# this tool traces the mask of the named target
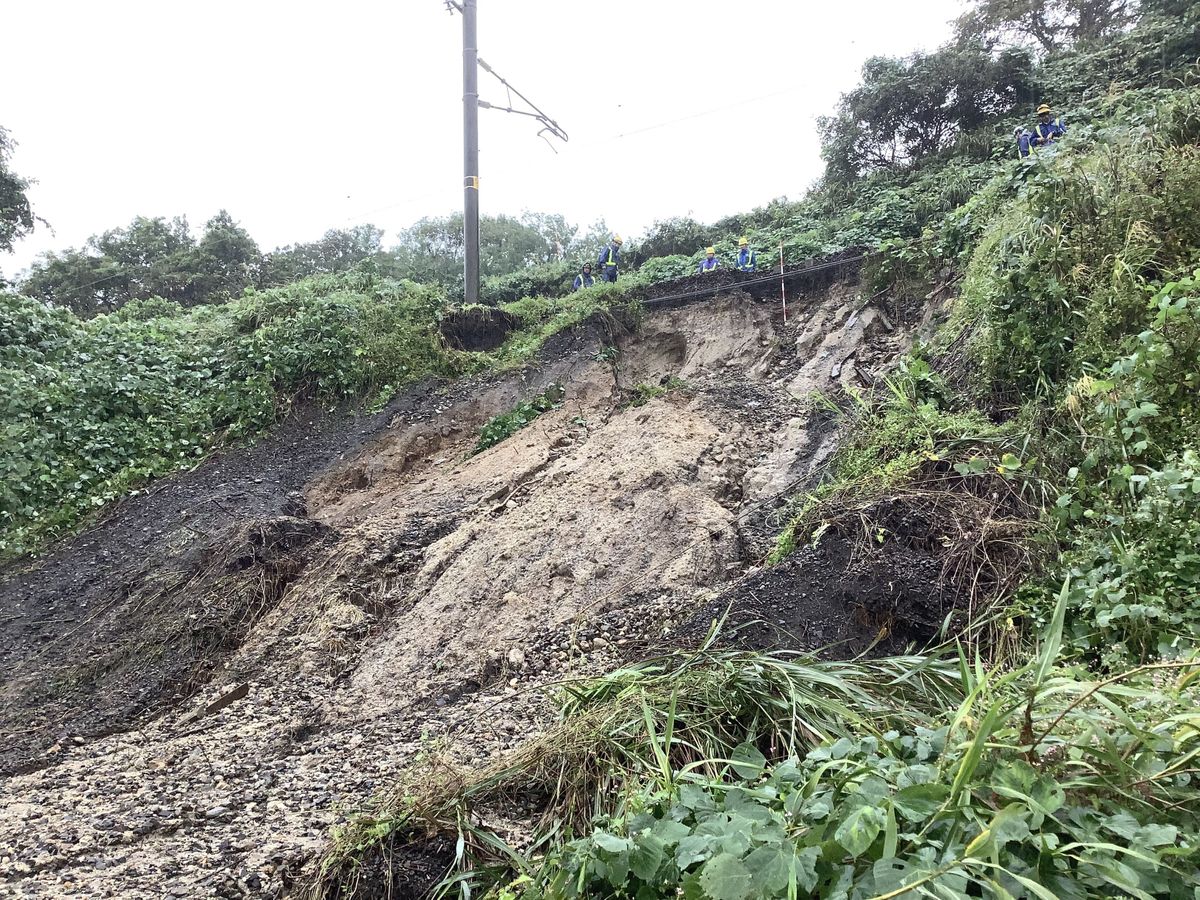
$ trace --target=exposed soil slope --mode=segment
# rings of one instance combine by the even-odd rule
[[[706,605],[746,596],[742,576],[760,564],[783,492],[813,477],[835,444],[835,429],[805,398],[837,381],[869,379],[907,344],[907,330],[840,282],[794,302],[786,325],[777,306],[737,294],[653,313],[636,332],[602,321],[563,337],[526,371],[447,389],[417,388],[376,418],[297,422],[255,449],[216,460],[130,504],[38,567],[0,584],[0,600],[18,616],[0,624],[0,648],[11,673],[1,689],[7,767],[20,770],[0,790],[0,888],[38,896],[281,896],[331,827],[437,738],[462,760],[484,760],[523,739],[548,713],[537,687],[567,676],[602,671],[651,645],[667,642]],[[478,455],[469,455],[484,422],[557,381],[566,400],[512,437]],[[832,621],[861,640],[875,630],[846,616],[846,592],[828,592],[786,625],[828,637]],[[199,685],[202,697],[171,705]]]

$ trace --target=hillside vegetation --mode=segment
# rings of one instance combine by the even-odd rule
[[[824,484],[795,500],[773,559],[841,534],[869,557],[906,538],[894,522],[940,518],[945,562],[967,587],[943,629],[955,641],[921,656],[837,664],[783,653],[749,654],[708,647],[629,668],[562,691],[560,727],[488,771],[448,777],[442,767],[413,772],[380,809],[334,840],[318,890],[331,895],[360,890],[358,859],[435,835],[458,836],[444,890],[506,898],[619,897],[1004,897],[1191,896],[1200,884],[1196,638],[1200,633],[1200,456],[1196,390],[1200,376],[1200,90],[1185,54],[1175,78],[1146,77],[1180,46],[1195,48],[1196,17],[1160,18],[1147,9],[1139,26],[1092,52],[1067,53],[1041,72],[1071,100],[1069,137],[1053,151],[1018,161],[1003,124],[958,128],[939,147],[908,146],[902,154],[835,157],[824,190],[779,218],[816,233],[883,247],[875,286],[897,292],[924,290],[948,270],[962,277],[948,320],[875,391],[829,399],[849,432]],[[514,798],[541,811],[517,847],[486,822]],[[890,205],[891,236],[880,242],[871,215]],[[821,220],[816,206],[837,195],[848,209]],[[869,84],[848,97],[840,114],[853,120]],[[768,229],[771,213],[759,211],[738,226]],[[1014,569],[1000,562],[1015,547],[1023,563]]]
[[[741,232],[793,264],[842,251],[865,251],[863,291],[918,305],[952,295],[934,329],[880,384],[811,399],[838,420],[843,438],[821,481],[790,498],[769,565],[837,539],[870,565],[923,541],[958,594],[933,647],[861,659],[732,649],[718,620],[702,645],[560,687],[556,724],[484,770],[460,770],[431,749],[331,841],[308,887],[313,897],[388,897],[414,847],[446,863],[439,894],[505,900],[824,897],[1176,898],[1200,896],[1200,169],[1200,12],[1174,0],[1134,3],[973,3],[948,46],[901,60],[869,60],[861,83],[822,124],[827,176],[809,195],[706,225],[680,218],[660,222],[625,251],[635,270],[615,284],[566,295],[572,264],[546,261],[540,246],[488,283],[485,295],[519,323],[494,352],[449,350],[437,328],[457,299],[443,244],[415,228],[412,257],[373,249],[343,267],[287,283],[246,280],[174,300],[133,292],[110,304],[78,276],[76,312],[15,291],[0,295],[0,384],[5,412],[0,460],[0,560],[37,551],[121,498],[227,444],[259,436],[298,402],[380,406],[411,381],[500,370],[530,358],[552,336],[616,306],[634,314],[647,287],[690,272],[706,243],[729,257]],[[1011,131],[1041,99],[1054,101],[1070,132],[1055,148],[1019,160]],[[489,421],[477,449],[500,441],[559,400],[546,392]],[[426,265],[424,283],[401,279]],[[896,622],[877,621],[881,643]],[[592,252],[587,234],[571,249]]]

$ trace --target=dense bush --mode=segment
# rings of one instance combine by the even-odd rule
[[[663,773],[622,803],[623,810],[542,863],[535,876],[512,885],[510,895],[528,900],[676,896],[729,900],[806,896],[883,898],[891,896],[1077,898],[1114,895],[1168,897],[1188,895],[1200,879],[1196,849],[1200,823],[1186,807],[1200,798],[1192,778],[1170,774],[1197,748],[1193,731],[1171,726],[1189,715],[1194,691],[1135,678],[1139,702],[1130,714],[1104,713],[1104,704],[1121,703],[1130,685],[1110,685],[1088,696],[1086,687],[1044,670],[1039,680],[1030,669],[1016,676],[979,680],[969,699],[944,724],[827,741],[806,754],[771,765],[754,743],[737,746],[724,766],[718,761],[681,773]],[[671,754],[669,720],[662,757]]]
[[[482,303],[493,306],[516,301],[526,297],[560,297],[569,292],[579,268],[567,262],[551,262],[519,270],[506,275],[486,277],[482,280],[480,298]]]
[[[76,523],[82,515],[122,496],[147,479],[191,464],[214,446],[258,432],[275,421],[296,394],[329,399],[387,396],[405,382],[451,366],[434,328],[441,295],[409,283],[386,283],[364,276],[318,278],[185,314],[177,305],[150,299],[85,322],[68,313],[13,294],[0,295],[0,524],[0,556],[19,554]]]

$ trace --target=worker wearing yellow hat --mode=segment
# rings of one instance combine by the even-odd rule
[[[609,245],[604,248],[599,255],[598,262],[602,280],[606,282],[616,282],[618,277],[619,255],[623,240],[619,234],[614,234]]]
[[[714,271],[719,268],[719,262],[716,257],[715,247],[709,245],[705,250],[705,258],[700,262],[698,271],[701,273]]]
[[[1028,156],[1031,149],[1050,145],[1065,135],[1066,130],[1059,118],[1053,117],[1052,109],[1048,104],[1044,103],[1037,108],[1037,116],[1038,120],[1032,131],[1026,130],[1019,130],[1017,134],[1020,155],[1024,157]]]
[[[736,267],[738,271],[745,272],[754,272],[756,269],[756,253],[750,248],[748,238],[744,236],[739,238],[738,245],[739,248],[736,261]]]

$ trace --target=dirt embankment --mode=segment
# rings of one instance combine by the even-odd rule
[[[19,615],[0,624],[0,644],[11,673],[1,688],[7,768],[30,770],[7,779],[0,796],[0,885],[35,896],[280,896],[333,826],[434,740],[464,761],[483,761],[520,741],[548,715],[537,686],[610,667],[647,646],[669,642],[698,609],[741,594],[769,546],[782,495],[813,477],[834,446],[836,431],[809,396],[836,383],[869,379],[907,344],[909,328],[860,300],[854,284],[839,283],[795,299],[786,324],[777,306],[737,294],[652,314],[636,332],[602,321],[557,339],[534,367],[449,389],[417,388],[376,418],[293,425],[254,449],[217,460],[131,504],[36,569],[0,583],[0,598]],[[874,634],[873,624],[845,614],[846,594],[814,587],[812,602],[786,624],[833,641]],[[471,456],[481,425],[552,383],[563,385],[565,401],[501,444]],[[179,706],[178,699],[201,685],[201,696]]]

